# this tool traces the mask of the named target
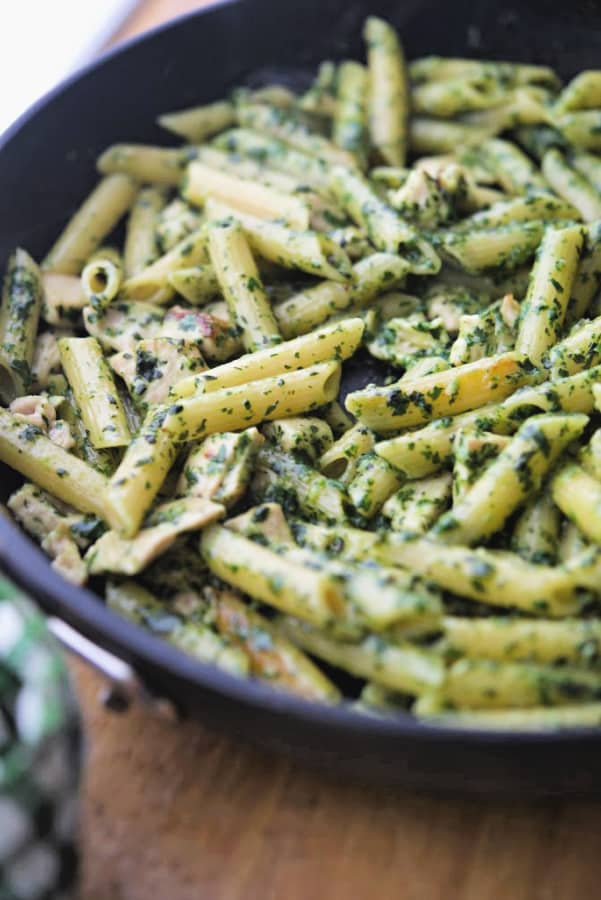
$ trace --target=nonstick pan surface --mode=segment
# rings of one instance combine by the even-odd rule
[[[357,2],[353,0],[240,0],[222,3],[183,18],[123,47],[60,86],[22,117],[0,140],[0,265],[18,244],[39,258],[96,180],[95,158],[109,143],[135,141],[168,144],[170,138],[153,124],[158,113],[220,98],[237,83],[259,84],[276,78],[297,88],[306,86],[321,59],[361,56],[361,24],[368,13],[383,15],[400,29],[409,57],[430,53],[511,59],[554,65],[565,78],[601,61],[601,34],[598,3],[508,3],[486,0]],[[511,734],[451,729],[422,724],[405,715],[385,719],[309,703],[204,665],[113,614],[92,592],[68,584],[51,569],[45,556],[8,520],[0,517],[0,565],[51,613],[64,620],[88,638],[127,661],[154,693],[172,699],[183,711],[239,736],[292,754],[298,759],[340,774],[426,789],[531,794],[592,792],[601,789],[601,728],[548,734]],[[0,499],[4,500],[19,481],[13,472],[1,466]],[[375,379],[378,372],[355,368],[346,374],[347,385]]]

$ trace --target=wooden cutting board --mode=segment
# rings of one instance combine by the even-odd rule
[[[369,900],[575,900],[601,897],[598,866],[601,859],[601,805],[593,801],[529,803],[426,796],[333,781],[274,756],[213,734],[193,722],[176,725],[159,722],[138,708],[120,716],[103,710],[96,699],[102,682],[81,663],[71,663],[87,727],[87,763],[83,797],[83,900]],[[145,0],[117,39],[131,36],[170,17],[203,5],[189,0]]]

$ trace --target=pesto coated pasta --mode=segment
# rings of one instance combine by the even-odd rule
[[[584,71],[566,84],[544,65],[429,57],[407,61],[400,37],[389,23],[372,16],[364,23],[364,59],[323,62],[310,89],[299,95],[278,84],[238,89],[208,104],[163,113],[157,122],[180,147],[123,143],[107,147],[97,160],[98,182],[40,261],[18,247],[7,262],[0,312],[0,459],[25,479],[6,504],[15,520],[39,543],[63,577],[80,586],[92,577],[110,608],[203,662],[321,703],[352,703],[357,715],[408,716],[455,726],[529,730],[601,724],[601,71]]]

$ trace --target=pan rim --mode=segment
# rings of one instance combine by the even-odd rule
[[[408,713],[388,716],[366,715],[351,708],[349,704],[330,705],[308,701],[291,693],[278,690],[251,678],[242,678],[194,658],[113,612],[90,590],[70,584],[52,568],[48,559],[33,541],[15,524],[7,518],[0,516],[0,562],[5,572],[37,601],[44,611],[58,616],[86,637],[113,652],[136,668],[136,660],[141,661],[146,672],[154,669],[164,674],[166,680],[174,676],[195,689],[202,688],[252,709],[260,709],[279,716],[292,716],[299,724],[327,729],[340,735],[359,734],[365,739],[411,740],[446,746],[467,743],[500,751],[527,746],[571,745],[597,742],[601,735],[601,726],[573,727],[557,730],[514,731],[486,728],[448,726],[416,719]],[[0,152],[46,107],[73,85],[96,72],[116,58],[123,57],[140,44],[152,41],[165,33],[174,31],[191,20],[204,17],[221,8],[244,4],[246,0],[214,0],[205,7],[183,14],[123,42],[77,70],[36,100],[0,136]],[[179,698],[168,696],[177,704]]]

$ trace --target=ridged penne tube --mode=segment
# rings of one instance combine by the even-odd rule
[[[196,393],[210,392],[284,374],[331,360],[343,361],[351,356],[360,344],[365,325],[360,318],[348,318],[325,326],[314,332],[240,357],[230,362],[212,369],[204,375],[187,378],[175,385],[171,392],[171,397],[176,398],[188,397]]]
[[[255,466],[256,482],[253,486],[254,494],[258,493],[269,499],[273,487],[278,497],[283,495],[304,514],[317,517],[326,522],[341,522],[347,518],[348,498],[344,489],[339,483],[326,477],[318,471],[286,454],[267,445],[259,450]]]
[[[515,620],[497,617],[481,618],[469,618],[448,616],[443,619],[443,632],[446,640],[451,647],[469,657],[481,657],[503,661],[528,661],[544,663],[568,662],[586,665],[597,661],[601,652],[601,623],[600,619],[568,620]]]
[[[464,710],[449,712],[436,708],[430,710],[414,708],[414,712],[423,719],[434,720],[436,724],[453,728],[485,729],[487,731],[529,732],[554,731],[565,729],[597,727],[601,722],[601,703],[579,703],[574,705],[530,707],[526,709],[479,710]]]
[[[438,419],[420,429],[375,444],[376,452],[405,474],[408,479],[425,477],[438,471],[452,460],[453,442],[460,429],[467,427],[487,430],[492,428],[510,434],[531,412],[572,412],[591,413],[594,408],[593,386],[601,376],[601,366],[569,377],[531,387],[524,387],[500,403],[489,405],[463,414]]]
[[[597,191],[601,193],[601,159],[598,154],[593,154],[582,151],[571,152],[570,161],[573,167],[592,184]]]
[[[384,203],[362,176],[339,166],[332,168],[330,184],[333,195],[357,225],[365,229],[369,238],[378,249],[384,252],[397,253],[402,245],[416,239],[416,232],[394,211]]]
[[[344,613],[344,600],[341,586],[330,574],[301,565],[227,528],[214,524],[203,532],[200,544],[202,556],[213,574],[252,597],[277,609],[319,626],[329,625]]]
[[[601,218],[601,197],[598,192],[588,180],[568,164],[565,156],[559,149],[551,148],[545,154],[542,161],[542,170],[545,177],[555,192],[578,209],[584,221],[589,222]]]
[[[70,275],[76,275],[80,273],[87,259],[98,247],[132,205],[136,196],[137,188],[136,182],[126,175],[114,174],[103,178],[71,219],[43,261],[43,267],[54,272]]]
[[[149,411],[140,429],[129,445],[119,465],[104,490],[106,511],[104,516],[111,528],[127,538],[134,537],[159,490],[176,457],[176,447],[172,435],[161,428],[166,415],[165,407]]]
[[[321,160],[296,150],[282,141],[245,129],[234,129],[219,136],[213,143],[216,147],[231,153],[239,154],[243,157],[261,161],[279,171],[295,177],[319,191],[327,191],[330,167]]]
[[[439,701],[460,709],[499,709],[585,703],[598,699],[601,695],[601,673],[570,667],[556,667],[532,663],[504,662],[489,660],[462,659],[456,662],[447,670],[442,687],[436,692]]]
[[[246,179],[210,167],[199,161],[192,161],[186,171],[186,176],[181,192],[188,202],[202,206],[210,196],[239,210],[263,219],[275,219],[283,221],[295,229],[301,230],[309,228],[309,209],[300,198],[276,190],[254,180]]]
[[[106,519],[105,499],[107,484],[106,478],[93,468],[49,439],[41,430],[4,409],[0,409],[0,460],[7,464],[53,496],[81,512],[93,514]]]
[[[592,110],[582,110],[566,113],[554,119],[554,124],[567,141],[575,147],[596,152],[601,151],[601,110],[596,109]]]
[[[174,290],[193,305],[203,305],[220,296],[221,292],[220,284],[214,269],[210,263],[207,263],[180,269],[167,275],[167,280]]]
[[[275,687],[284,689],[307,699],[334,702],[341,698],[337,688],[305,654],[283,636],[273,623],[256,611],[234,591],[206,587],[203,594],[210,602],[216,628],[223,636],[242,649],[249,656],[251,674]]]
[[[249,672],[249,661],[245,653],[238,647],[232,646],[198,617],[187,620],[176,613],[172,605],[161,601],[142,586],[131,580],[117,582],[108,581],[106,592],[106,604],[121,616],[147,628],[183,651],[205,663],[211,663],[235,675],[246,676]]]
[[[537,125],[546,123],[549,118],[547,105],[550,95],[547,90],[533,86],[516,88],[506,91],[499,96],[499,102],[486,108],[465,112],[462,116],[462,120],[470,125],[489,129],[489,133],[497,134],[520,125]]]
[[[293,526],[296,537],[302,545],[302,549],[289,543],[279,547],[278,552],[294,561],[298,561],[318,570],[326,570],[344,586],[344,594],[347,605],[347,614],[344,622],[339,622],[331,634],[341,639],[356,639],[371,630],[394,642],[405,639],[408,630],[427,629],[428,634],[439,630],[442,606],[439,592],[408,571],[393,567],[381,566],[375,567],[371,561],[367,545],[356,548],[353,544],[362,540],[363,535],[377,544],[378,535],[349,528],[345,525],[316,525],[294,521]]]
[[[429,55],[412,61],[407,68],[412,82],[437,81],[460,77],[484,77],[495,78],[506,84],[537,84],[556,90],[560,88],[561,82],[552,69],[546,66],[507,62],[493,62],[470,59]]]
[[[239,222],[246,235],[251,246],[261,257],[286,268],[295,269],[333,281],[348,282],[352,279],[353,272],[351,262],[346,252],[333,240],[327,235],[307,230],[303,231],[295,230],[276,222],[268,222],[236,210],[223,204],[209,200],[205,210],[211,219],[233,217]]]
[[[74,442],[73,453],[103,475],[108,476],[112,475],[116,467],[116,460],[113,450],[97,450],[92,444],[78,408],[65,379],[65,385],[63,389],[64,398],[59,408],[61,417],[68,425]]]
[[[179,269],[206,262],[208,258],[208,236],[206,228],[202,227],[188,236],[173,248],[141,271],[124,281],[122,285],[122,292],[125,297],[160,304],[167,303],[174,296],[174,289],[168,281],[168,276]]]
[[[596,544],[601,544],[601,482],[590,475],[580,466],[574,463],[568,463],[557,471],[551,480],[550,487],[553,500],[569,520],[575,523],[582,533]]]
[[[114,174],[121,174],[137,179],[135,181],[174,187],[180,183],[191,154],[194,155],[194,149],[178,148],[168,148],[139,144],[116,144],[106,149],[97,160],[98,171],[105,175]]]
[[[356,643],[337,641],[326,634],[292,619],[278,619],[279,628],[285,636],[308,653],[354,675],[405,693],[418,694],[441,684],[445,675],[441,659],[432,651],[407,643],[402,644],[388,643],[380,636],[371,635]]]
[[[388,23],[374,16],[369,16],[365,23],[363,34],[367,47],[369,86],[368,95],[369,126],[371,143],[382,160],[389,165],[404,165],[407,152],[407,134],[410,98],[403,50],[397,33]]]
[[[467,230],[474,228],[496,228],[502,226],[524,221],[545,221],[579,219],[581,214],[573,205],[547,192],[531,192],[524,196],[518,196],[496,202],[487,208],[475,213],[461,222],[461,228]]]
[[[452,479],[450,473],[446,473],[412,481],[404,485],[385,502],[382,508],[382,513],[390,522],[390,526],[393,531],[404,531],[416,533],[425,533],[450,504],[452,489]]]
[[[585,241],[578,268],[574,281],[566,315],[566,325],[572,325],[589,313],[593,301],[601,287],[601,220],[589,225],[585,231]]]
[[[469,147],[477,145],[490,136],[490,129],[455,121],[450,121],[415,115],[410,118],[409,133],[410,150],[416,155],[454,153],[458,147]]]
[[[347,284],[331,281],[324,281],[314,287],[309,288],[277,304],[273,309],[282,334],[287,339],[305,334],[321,325],[329,318],[351,308],[355,311],[364,307],[382,292],[402,282],[410,271],[410,262],[393,254],[375,253],[353,264],[354,283]]]
[[[341,526],[329,526],[321,523],[315,524],[299,520],[291,520],[295,538],[300,545],[315,551],[338,557],[346,561],[363,561],[371,558],[374,547],[379,544],[381,537],[378,533],[351,527],[347,525]]]
[[[497,106],[508,99],[508,94],[495,79],[481,74],[470,76],[463,75],[439,81],[425,82],[414,87],[411,92],[411,107],[415,113],[444,118],[452,118],[458,114],[475,110],[482,110]]]
[[[564,377],[592,367],[601,362],[601,315],[594,319],[582,321],[575,326],[566,338],[555,345],[549,353],[552,377]]]
[[[509,224],[495,228],[478,228],[467,232],[460,229],[447,231],[442,238],[442,244],[446,258],[468,273],[477,274],[501,267],[509,269],[514,268],[532,257],[542,238],[544,231],[544,223],[539,221],[528,221]]]
[[[337,397],[340,377],[340,364],[335,362],[324,362],[310,367],[229,387],[225,387],[175,400],[171,406],[165,408],[167,414],[162,427],[178,442],[201,438],[210,433],[248,427],[274,419],[311,412]]]
[[[371,386],[347,395],[346,408],[363,423],[378,433],[422,424],[426,421],[475,409],[511,394],[520,385],[528,382],[532,377],[531,367],[526,364],[522,355],[511,352],[499,356],[486,358],[412,381],[401,382],[387,387]]]
[[[532,272],[527,294],[522,308],[515,349],[524,354],[536,365],[540,365],[548,350],[556,343],[560,336],[583,244],[583,230],[579,225],[565,228],[548,228],[543,237]]]
[[[368,75],[364,66],[354,61],[344,61],[339,66],[337,76],[337,87],[335,108],[332,124],[332,140],[336,145],[353,154],[359,165],[363,167],[366,161],[368,140],[367,129],[367,101]]]
[[[262,434],[279,449],[287,453],[299,454],[313,463],[327,451],[333,444],[332,430],[327,422],[315,416],[304,416],[275,420],[262,427]]]
[[[98,449],[125,446],[130,443],[131,437],[123,407],[110,369],[104,357],[99,342],[93,337],[85,338],[63,338],[59,340],[61,363],[93,446]]]
[[[156,231],[159,215],[165,204],[166,198],[164,190],[158,187],[146,187],[139,190],[131,209],[127,222],[123,256],[123,262],[126,277],[131,277],[144,269],[156,260],[159,254],[156,238]]]
[[[239,224],[232,219],[212,224],[209,230],[209,246],[211,262],[228,306],[232,318],[240,331],[244,347],[249,352],[261,349],[281,342],[281,335],[262,283],[247,240]]]
[[[519,194],[533,189],[548,190],[548,186],[544,179],[529,157],[525,154],[512,142],[498,138],[493,138],[483,143],[482,148],[485,160],[501,186],[509,194]]]
[[[382,458],[378,456],[372,451],[358,458],[353,479],[348,484],[348,494],[353,505],[360,515],[367,519],[373,518],[387,500],[398,488],[403,480],[403,476]]]
[[[112,302],[119,292],[123,279],[123,264],[119,252],[110,247],[100,249],[94,253],[86,264],[81,275],[82,289],[90,305],[95,309],[102,310]]]
[[[375,442],[375,436],[369,429],[361,425],[355,425],[347,430],[319,459],[319,466],[323,474],[347,484],[352,480],[355,474],[358,460],[364,454],[372,450]]]
[[[213,135],[235,124],[236,116],[234,104],[228,101],[217,101],[204,105],[192,107],[160,115],[157,120],[159,125],[165,129],[183,138],[191,144],[199,144]]]
[[[540,489],[544,477],[566,446],[581,435],[588,422],[588,417],[582,414],[544,414],[531,417],[521,426],[513,439],[470,488],[436,524],[432,532],[442,543],[470,545],[485,540],[500,530],[511,514]]]
[[[511,541],[511,549],[530,562],[552,565],[556,563],[558,546],[561,527],[561,518],[560,513],[549,494],[543,493],[538,497],[533,499],[527,504],[514,525]]]
[[[213,168],[232,173],[244,179],[249,179],[285,194],[297,196],[309,210],[311,227],[321,231],[327,231],[335,224],[344,225],[346,221],[343,211],[331,200],[308,186],[302,178],[276,170],[253,159],[226,152],[211,146],[198,147],[198,160]]]
[[[0,312],[0,396],[4,402],[8,403],[17,397],[27,393],[32,383],[32,364],[42,302],[43,288],[40,272],[36,263],[25,250],[17,249],[9,259],[4,279]]]
[[[430,537],[422,536],[389,534],[384,541],[374,544],[371,551],[374,558],[386,565],[399,565],[423,577],[443,589],[478,602],[495,606],[514,608],[538,616],[557,618],[567,617],[579,612],[581,605],[579,585],[572,574],[560,568],[537,565],[526,562],[516,554],[503,551],[445,545]]]
[[[243,129],[250,129],[288,145],[298,151],[329,164],[338,164],[352,167],[356,164],[353,156],[318,133],[309,129],[287,111],[263,104],[244,103],[238,106],[237,113],[238,121]]]

